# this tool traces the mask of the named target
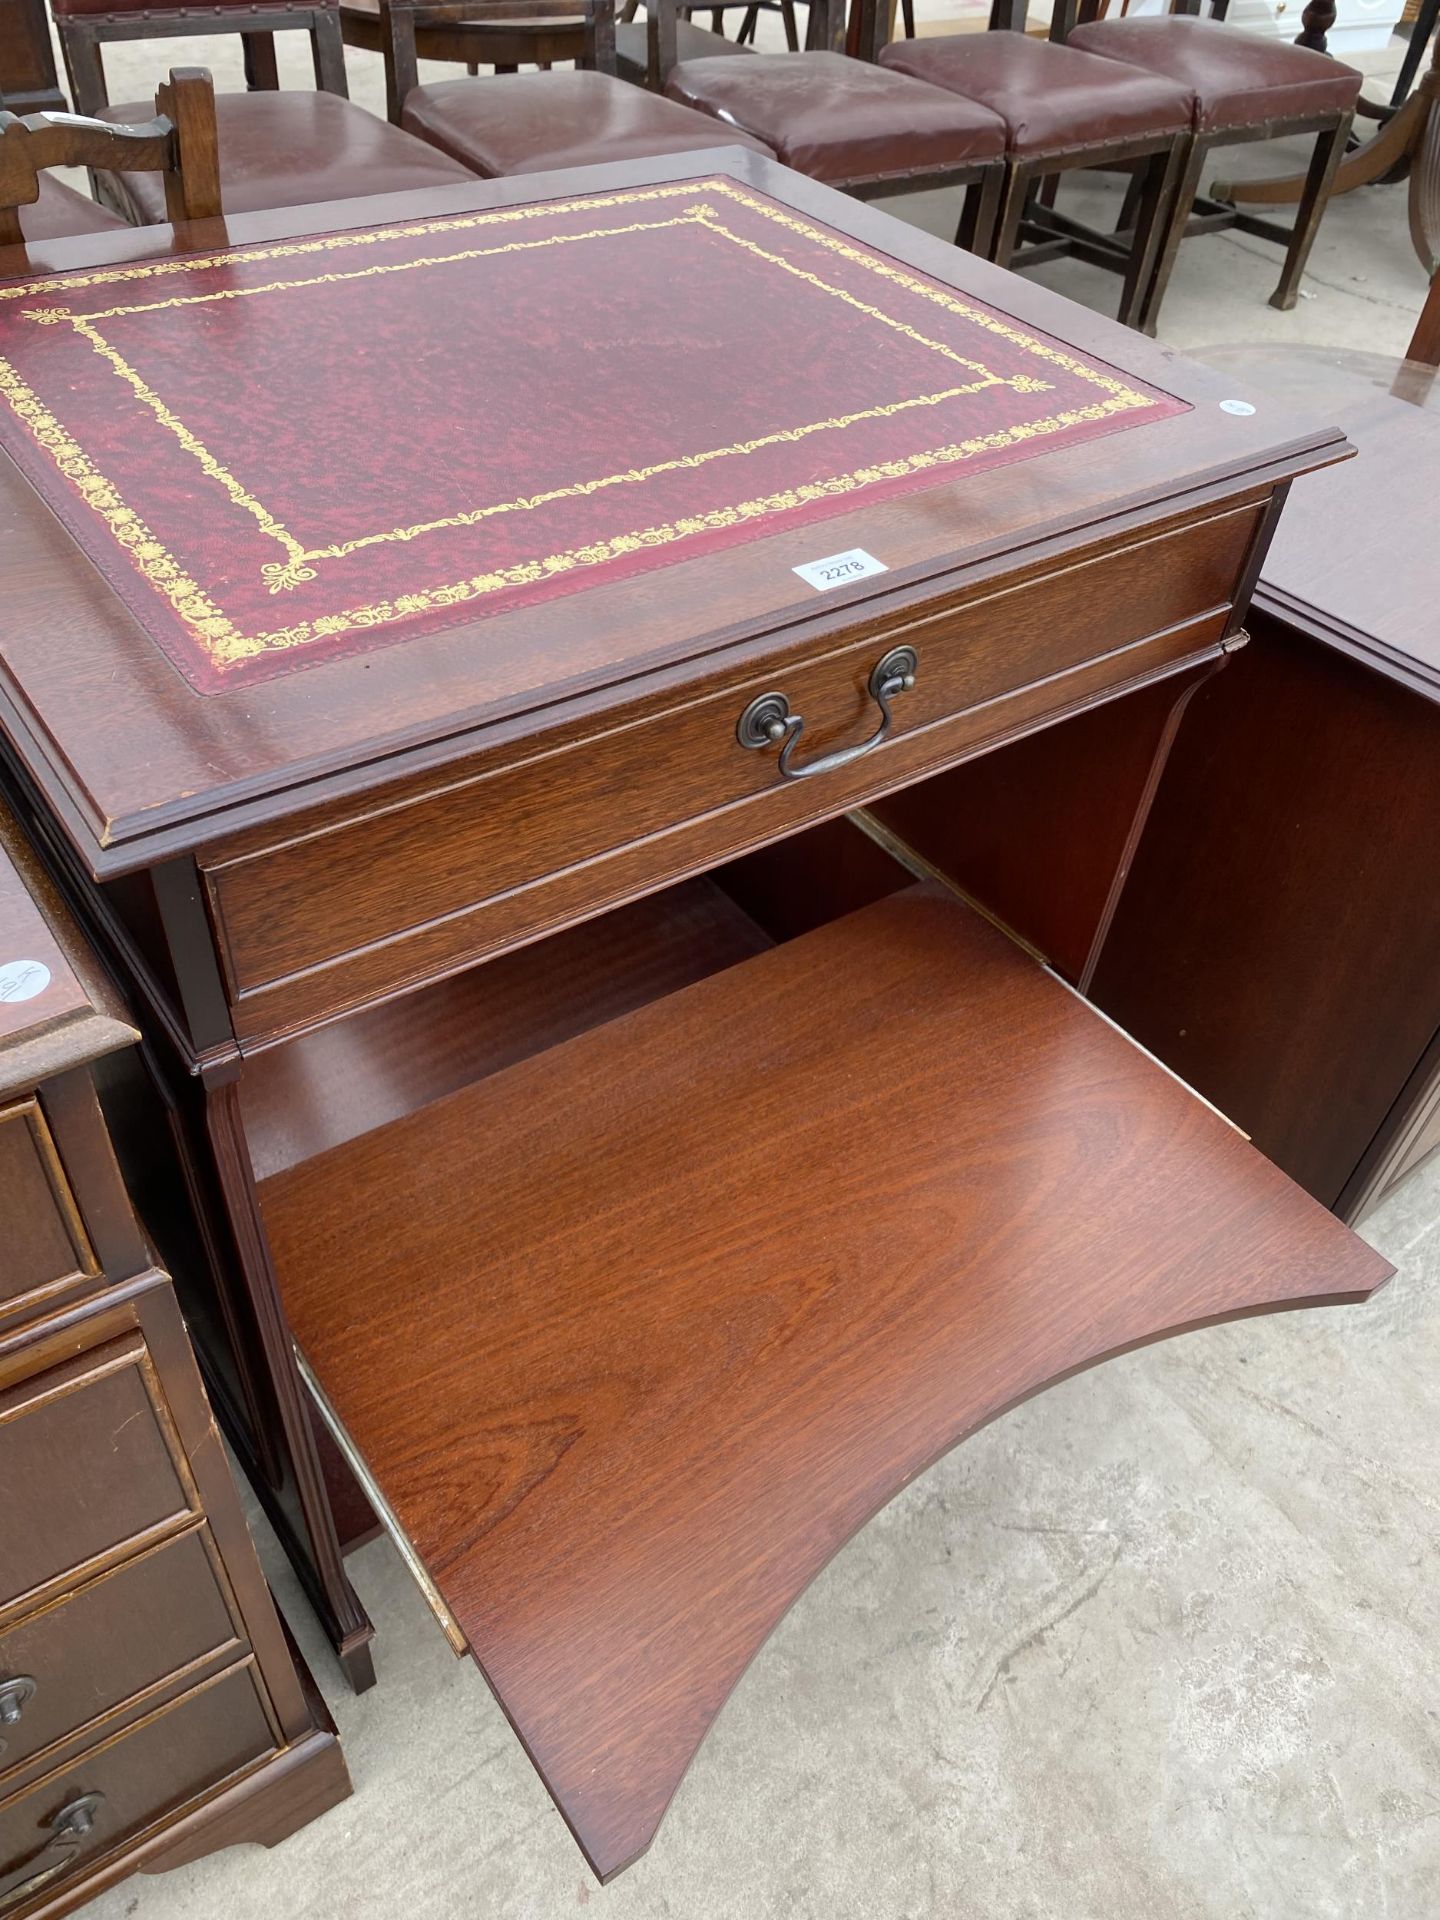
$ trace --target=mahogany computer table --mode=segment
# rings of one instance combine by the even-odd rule
[[[827,1559],[882,1503],[967,1432],[1064,1373],[1164,1332],[1279,1306],[1363,1297],[1386,1266],[1073,990],[1093,974],[1184,699],[1240,646],[1239,622],[1289,479],[1344,454],[1343,437],[1252,406],[1223,377],[772,164],[734,150],[240,219],[157,261],[129,234],[38,249],[0,290],[2,715],[15,800],[145,1012],[152,1121],[129,1128],[135,1186],[182,1275],[226,1418],[356,1685],[370,1680],[369,1624],[344,1572],[341,1541],[377,1513],[390,1525],[456,1650],[473,1653],[598,1875],[609,1877],[646,1848],[693,1752],[767,1632]],[[1063,759],[1068,719],[1107,704],[1132,719],[1101,776],[1074,790],[1084,856],[1038,887],[1046,968],[969,903],[1028,862],[1025,817],[949,806],[946,773],[1043,733]]]

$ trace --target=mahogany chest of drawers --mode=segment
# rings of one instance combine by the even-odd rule
[[[0,816],[0,1914],[20,1920],[63,1914],[126,1873],[163,1870],[235,1841],[275,1842],[349,1793],[345,1764],[319,1696],[291,1649],[263,1578],[169,1280],[155,1265],[121,1182],[92,1076],[138,1038],[11,823]]]

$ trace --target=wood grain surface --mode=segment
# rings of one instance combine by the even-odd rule
[[[1011,1403],[1109,1352],[1185,1327],[1277,1306],[1363,1297],[1390,1269],[1127,1041],[950,894],[925,885],[902,892],[551,1050],[263,1183],[262,1205],[295,1334],[598,1874],[614,1874],[646,1847],[699,1742],[766,1634],[833,1553],[879,1506],[946,1449]]]
[[[1356,444],[1357,457],[1332,473],[1310,475],[1297,482],[1264,565],[1256,597],[1257,605],[1415,687],[1433,700],[1440,699],[1440,625],[1435,618],[1436,582],[1430,507],[1440,458],[1440,387],[1434,369],[1363,353],[1250,347],[1215,350],[1206,359],[1248,392],[1267,391],[1278,406],[1303,407],[1340,425]]]
[[[1206,496],[1235,498],[1344,453],[1343,439],[1322,421],[1221,413],[1221,378],[1036,286],[750,153],[706,153],[196,224],[175,251],[312,234],[722,173],[897,261],[1191,404],[1191,411],[1100,441],[1060,447],[1019,464],[835,517],[820,530],[802,527],[585,592],[581,605],[567,599],[426,635],[411,643],[206,700],[188,689],[8,461],[0,464],[0,558],[3,562],[0,712],[15,749],[96,872],[129,869],[252,821],[300,812],[338,791],[365,789],[535,726],[534,716],[616,711],[667,674],[684,686],[708,657],[739,661],[758,646],[766,659],[801,643],[819,652],[864,617],[870,624],[937,597],[937,580],[980,581],[1036,560],[1198,508]],[[794,565],[859,545],[879,555],[890,570],[855,587],[819,596],[795,577]],[[32,268],[84,267],[136,258],[136,243],[121,235],[32,248]]]

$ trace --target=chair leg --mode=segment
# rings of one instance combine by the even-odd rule
[[[904,36],[909,39],[914,39],[916,35],[914,0],[901,0],[901,8]]]
[[[1154,276],[1162,236],[1168,237],[1165,217],[1175,197],[1182,154],[1189,141],[1182,136],[1141,164],[1134,178],[1140,183],[1129,253],[1123,278],[1118,317],[1124,326],[1139,326],[1142,307]]]
[[[1008,266],[1017,249],[1023,216],[1034,179],[1029,168],[1017,162],[1005,162],[1000,166],[1003,177],[999,193],[999,209],[994,219],[992,245],[987,249],[976,248],[999,266]]]
[[[1128,233],[1136,230],[1145,181],[1145,170],[1143,166],[1137,166],[1131,170],[1124,200],[1116,228],[1117,233]]]
[[[1299,204],[1280,279],[1268,304],[1282,311],[1291,310],[1296,304],[1304,271],[1326,207],[1336,172],[1342,159],[1354,116],[1347,113],[1331,131],[1321,133],[1317,138]]]
[[[781,0],[781,13],[788,51],[795,52],[800,51],[800,41],[794,0]]]
[[[1209,144],[1203,136],[1193,136],[1181,145],[1184,153],[1183,168],[1178,185],[1170,201],[1153,273],[1132,323],[1146,334],[1155,335],[1161,307],[1193,206],[1209,151]]]
[[[995,225],[1005,178],[1004,162],[997,162],[985,168],[978,180],[970,184],[965,190],[962,212],[956,235],[956,245],[983,258],[990,257],[995,234]]]

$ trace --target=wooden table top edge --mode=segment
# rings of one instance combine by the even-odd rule
[[[828,596],[822,608],[795,602],[777,616],[751,616],[617,669],[599,668],[389,735],[372,734],[358,752],[342,747],[133,811],[111,810],[86,786],[52,727],[35,710],[11,671],[0,667],[0,712],[29,778],[42,787],[95,879],[108,879],[240,833],[259,821],[300,815],[333,799],[374,790],[505,742],[510,733],[556,730],[621,698],[633,703],[690,674],[739,666],[762,639],[770,658],[854,622],[891,615],[928,583],[943,579],[961,593],[994,576],[1044,564],[1045,548],[1069,541],[1073,551],[1195,505],[1207,488],[1231,498],[1352,454],[1340,428],[1310,426],[1292,414],[1279,427],[1235,418],[1234,458],[1193,467],[1169,485],[1118,494],[1028,527],[1018,545],[993,539],[896,567],[879,582]],[[1111,364],[1123,343],[1125,371],[1171,392],[1182,369],[1181,396],[1193,406],[1231,388],[1222,376],[1051,292],[746,150],[722,147],[700,153],[491,180],[468,186],[333,202],[211,222],[172,239],[173,252],[190,252],[543,201],[548,198],[724,175],[817,219],[840,225],[849,236],[997,307],[1012,317]],[[31,250],[29,277],[153,256],[156,248],[124,233],[67,240]],[[630,585],[622,581],[592,589],[604,593]],[[704,561],[680,560],[676,571]]]

